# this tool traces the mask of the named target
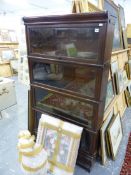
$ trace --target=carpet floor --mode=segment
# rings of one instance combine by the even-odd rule
[[[122,168],[120,174],[121,175],[131,175],[131,133],[130,133],[127,147],[126,152],[126,153],[123,165],[122,164]]]

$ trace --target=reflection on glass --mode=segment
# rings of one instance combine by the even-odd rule
[[[49,28],[39,27],[31,28],[29,32],[30,42],[31,51],[32,53],[45,54],[51,56],[59,56],[78,57],[90,59],[97,59],[98,57],[100,36],[101,29],[103,25],[103,23],[100,27],[98,22],[98,25],[97,23],[93,25],[90,24],[90,26],[86,28]]]
[[[72,116],[78,118],[83,119],[87,121],[89,126],[91,126],[91,122],[93,115],[93,105],[87,103],[72,99],[63,95],[55,94],[57,93],[52,93],[42,89],[37,89],[36,87],[35,92],[36,106],[41,109],[48,110],[46,111],[52,112],[58,114],[61,112]]]
[[[82,67],[63,64],[53,64],[39,63],[35,63],[34,61],[33,66],[33,78],[35,82],[43,83],[45,84],[59,88],[62,88],[68,90],[84,95],[92,97],[95,97],[95,86],[96,70],[95,70],[91,68]]]

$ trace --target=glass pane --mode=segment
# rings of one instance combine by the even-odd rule
[[[31,51],[32,53],[45,54],[51,56],[59,56],[78,57],[89,59],[93,59],[94,60],[98,58],[98,54],[100,47],[100,43],[101,36],[100,38],[101,28],[105,25],[103,24],[102,23],[99,27],[99,23],[97,23],[93,25],[91,24],[86,28],[79,28],[81,27],[75,28],[45,28],[41,26],[41,27],[30,28],[29,31],[30,43]]]
[[[73,98],[66,97],[66,96],[55,93],[49,92],[49,91],[38,88],[35,88],[35,92],[36,106],[37,107],[41,109],[44,109],[45,111],[52,112],[56,114],[61,114],[61,115],[65,113],[65,114],[70,115],[76,118],[82,119],[86,121],[87,121],[89,127],[90,126],[91,128],[91,122],[93,115],[93,105],[87,103],[72,99]]]
[[[59,88],[65,89],[68,90],[73,91],[80,94],[92,97],[95,97],[95,88],[96,76],[97,72],[93,68],[76,66],[71,65],[67,64],[57,64],[51,63],[53,64],[41,63],[33,62],[33,77],[34,81],[41,83],[42,83]]]

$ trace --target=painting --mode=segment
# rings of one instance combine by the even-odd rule
[[[106,96],[105,109],[106,109],[113,99],[114,97],[114,90],[113,89],[112,80],[110,80],[107,85],[107,91]]]
[[[71,44],[66,44],[66,47],[67,55],[71,57],[76,57],[77,55],[77,50],[74,44],[75,43],[69,43]]]
[[[123,72],[124,71],[120,70],[118,72],[114,74],[115,76],[116,89],[117,91],[116,90],[117,94],[121,93],[124,87],[123,78]]]
[[[14,51],[10,49],[6,49],[8,50],[3,50],[1,54],[2,54],[2,59],[8,61],[12,59],[14,59],[15,55],[14,56]]]
[[[104,10],[106,10],[111,14],[116,17],[115,24],[114,34],[113,45],[113,51],[119,50],[123,48],[122,39],[122,34],[120,22],[119,17],[118,7],[113,1],[109,0],[104,0]]]
[[[108,145],[106,138],[107,140],[106,135],[107,129],[110,122],[113,116],[113,110],[112,110],[107,117],[107,118],[104,122],[100,130],[100,134],[101,144],[101,151],[102,159],[102,163],[104,166],[107,162],[108,158],[108,149],[109,143]]]
[[[9,30],[10,41],[13,42],[17,42],[17,39],[16,34],[14,30]]]
[[[10,42],[10,38],[8,30],[2,29],[1,32],[1,38],[2,42]]]
[[[124,90],[126,88],[128,84],[128,80],[126,70],[124,70],[123,73],[123,78]]]
[[[126,30],[125,17],[124,8],[120,5],[118,5],[119,10],[119,14],[121,25],[122,35],[123,45],[126,50],[128,48],[127,37]]]
[[[127,63],[129,62],[125,63],[124,69],[126,70],[127,76],[129,80],[131,76],[130,75],[129,63]]]
[[[110,124],[109,125],[108,129],[107,130],[109,138],[110,147],[111,149],[111,153],[113,160],[115,160],[117,155],[118,151],[122,138],[123,134],[122,129],[121,119],[119,113],[115,116],[114,116]]]
[[[126,102],[128,107],[130,107],[131,105],[131,98],[130,93],[127,89],[123,92],[125,93]]]
[[[103,6],[104,0],[88,0],[88,2],[100,9],[103,10]],[[90,5],[90,4],[89,3],[89,5]]]
[[[129,69],[130,77],[131,79],[131,60],[128,61],[129,65]]]
[[[111,63],[111,70],[113,76],[114,74],[115,73],[119,70],[118,61],[115,61]]]
[[[131,81],[129,81],[127,88],[130,94],[131,97]]]

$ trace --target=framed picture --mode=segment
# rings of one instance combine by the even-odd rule
[[[13,42],[17,42],[17,39],[16,34],[14,30],[9,30],[10,41]]]
[[[116,73],[119,69],[118,63],[119,62],[115,61],[111,63],[111,70],[113,76],[115,72]]]
[[[126,70],[127,76],[129,80],[131,76],[130,74],[129,63],[127,63],[129,62],[125,63],[124,69]]]
[[[77,55],[77,50],[74,44],[75,43],[69,43],[71,44],[66,44],[66,47],[67,55],[71,57],[76,57]]]
[[[125,49],[128,48],[127,37],[126,30],[125,17],[124,8],[120,5],[118,5],[119,11],[119,15],[121,24],[122,36],[123,45]]]
[[[88,2],[92,4],[98,8],[102,10],[103,8],[103,6],[104,0],[88,0]]]
[[[114,161],[116,158],[117,154],[122,138],[123,134],[122,129],[121,119],[119,113],[115,116],[114,116],[110,124],[109,125],[108,129],[107,129],[109,140],[111,150],[111,154]]]
[[[131,105],[131,97],[129,91],[127,89],[123,92],[125,93],[125,97],[127,105],[129,108]]]
[[[119,18],[119,14],[118,7],[113,1],[109,0],[104,0],[104,10],[105,10],[109,11],[112,15],[116,17],[115,26],[114,32],[113,47],[113,51],[122,49],[123,48],[122,39],[122,35],[121,26]]]
[[[8,30],[2,29],[1,32],[1,36],[2,42],[10,42],[10,38]]]
[[[2,54],[2,59],[5,60],[9,60],[14,59],[15,55],[14,56],[14,51],[10,49],[6,49],[8,50],[3,50],[1,54]]]
[[[117,94],[118,94],[122,91],[124,87],[123,78],[123,72],[124,71],[120,70],[118,72],[114,74],[115,76],[115,78],[116,90]]]
[[[113,116],[113,109],[109,114],[107,118],[104,122],[100,130],[100,134],[101,144],[101,150],[102,160],[102,164],[105,165],[108,159],[108,153],[106,153],[110,150],[108,150],[109,148],[108,147],[109,145],[106,139],[106,134],[108,126]]]
[[[129,81],[127,88],[130,94],[131,97],[131,81]]]
[[[131,80],[131,60],[129,60],[128,62],[129,64],[129,68],[130,78]]]
[[[107,86],[106,100],[105,105],[105,109],[106,109],[113,99],[114,97],[114,91],[112,83],[112,80],[109,80]]]
[[[123,80],[124,88],[126,88],[128,84],[128,80],[126,70],[124,70],[123,73]]]
[[[3,63],[1,64],[0,65],[0,77],[11,77],[12,75],[12,69],[10,63]]]

